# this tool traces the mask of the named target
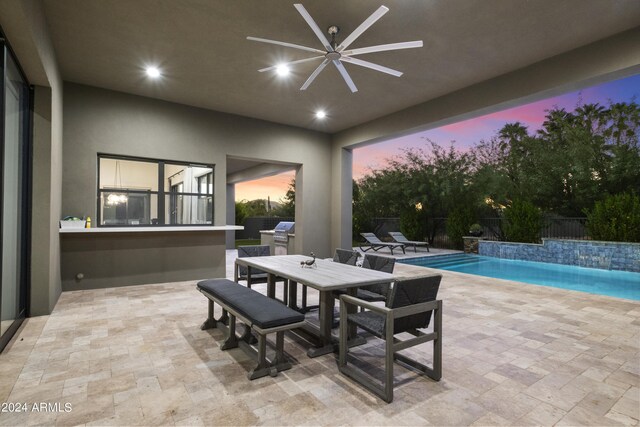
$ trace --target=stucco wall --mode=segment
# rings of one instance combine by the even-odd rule
[[[326,134],[178,104],[71,83],[65,83],[64,97],[65,130],[62,215],[96,216],[97,154],[102,153],[215,164],[214,209],[214,225],[223,225],[227,222],[226,207],[226,160],[228,156],[298,164],[297,184],[303,187],[296,195],[297,206],[296,217],[299,250],[329,256],[331,251],[329,234],[330,224],[330,139]]]
[[[52,311],[61,293],[60,264],[60,246],[58,232],[58,221],[60,217],[62,181],[63,115],[63,85],[41,0],[36,0],[0,1],[0,23],[7,36],[30,83],[34,85],[33,146],[32,234],[30,274],[29,316],[48,314]]]

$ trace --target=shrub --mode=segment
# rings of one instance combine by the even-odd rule
[[[640,242],[640,198],[631,192],[608,196],[602,201],[596,202],[594,207],[590,212],[586,210],[587,218],[587,227],[590,237],[595,240],[633,242]]]
[[[238,225],[243,225],[245,220],[248,215],[246,204],[241,202],[235,202],[235,224]]]
[[[476,223],[475,223],[471,225],[469,229],[469,233],[473,235],[475,234],[480,235],[484,232],[483,228],[480,224]]]
[[[413,206],[409,206],[400,213],[400,231],[410,240],[423,241],[426,236],[426,217],[423,211],[417,209]]]
[[[503,230],[506,240],[511,242],[534,243],[539,243],[540,239],[540,233],[543,223],[543,219],[541,211],[530,202],[522,200],[514,200],[511,205],[504,209],[503,213],[504,217],[503,226]]]
[[[447,217],[446,228],[448,237],[456,249],[463,249],[463,241],[462,237],[469,234],[470,226],[476,220],[472,210],[467,207],[457,207],[452,210]]]

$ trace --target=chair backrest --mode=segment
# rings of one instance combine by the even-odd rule
[[[362,237],[369,243],[379,244],[383,244],[385,242],[383,242],[373,233],[361,233]]]
[[[270,256],[270,249],[269,245],[255,245],[251,246],[238,246],[238,258],[252,257],[265,256]],[[246,277],[248,273],[248,267],[240,265],[239,268],[239,273],[241,277]],[[258,273],[254,268],[254,272]]]
[[[333,259],[334,262],[355,266],[360,253],[356,251],[337,248],[335,251]]]
[[[387,307],[393,309],[436,300],[442,275],[434,275],[420,278],[396,281],[386,302]],[[428,328],[432,314],[432,310],[422,312],[404,317],[396,318],[394,322],[394,334],[417,328]]]
[[[409,242],[409,240],[400,232],[390,232],[388,233],[396,242],[403,243]]]
[[[388,273],[393,273],[395,262],[394,258],[389,257],[365,254],[363,261],[362,268],[370,269]],[[363,286],[362,289],[382,295],[387,296],[390,288],[390,283],[386,283],[382,284],[379,284]]]
[[[395,264],[395,258],[388,257],[375,255],[365,254],[363,261],[362,267],[365,268],[384,272],[389,273],[393,273],[394,268]]]

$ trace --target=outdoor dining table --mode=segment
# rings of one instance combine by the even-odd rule
[[[297,288],[296,283],[302,284],[319,291],[319,329],[314,331],[319,341],[319,345],[308,350],[307,355],[312,358],[334,351],[334,341],[331,333],[333,320],[334,298],[332,291],[339,289],[346,289],[347,294],[355,296],[358,287],[375,284],[388,283],[394,280],[394,275],[373,270],[348,265],[322,259],[316,259],[314,266],[301,266],[302,262],[311,260],[309,256],[299,255],[283,255],[258,257],[237,258],[235,272],[237,281],[238,265],[247,266],[250,275],[252,269],[258,269],[268,273],[267,296],[275,299],[275,276],[290,280],[290,288]],[[297,298],[289,298],[289,306],[295,306]],[[351,327],[349,337],[355,337],[355,327]],[[349,312],[355,312],[356,307],[348,307]],[[295,296],[295,291],[289,294]]]

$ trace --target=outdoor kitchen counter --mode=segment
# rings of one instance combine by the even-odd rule
[[[270,246],[270,251],[271,255],[275,255],[275,249],[274,238],[275,230],[261,230],[260,232],[261,240],[261,245],[266,245]],[[289,239],[287,245],[287,254],[295,254],[295,233],[288,233]]]
[[[226,262],[225,233],[230,230],[238,230],[244,228],[239,226],[196,226],[160,227],[128,227],[72,228],[60,229],[62,290],[66,291],[197,280],[226,276]]]
[[[227,225],[225,226],[154,226],[132,227],[109,227],[87,228],[64,228],[59,230],[61,234],[64,233],[126,233],[149,232],[191,232],[222,231],[241,230],[245,228],[241,226],[235,226]]]

